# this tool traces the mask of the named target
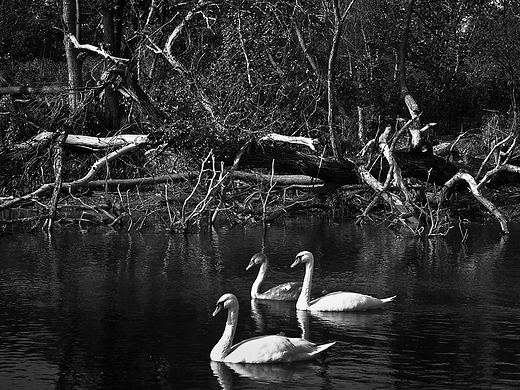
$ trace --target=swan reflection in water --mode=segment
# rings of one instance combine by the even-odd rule
[[[387,314],[382,310],[374,310],[366,312],[312,312],[301,310],[297,310],[296,314],[301,332],[301,337],[308,340],[310,336],[310,331],[311,317],[313,322],[318,323],[319,328],[329,328],[333,331],[340,331],[341,333],[352,332],[367,331],[383,321]]]
[[[346,332],[353,332],[373,327],[374,324],[380,324],[389,314],[382,309],[378,309],[364,312],[313,312],[302,310],[295,310],[294,302],[286,301],[259,301],[251,298],[251,315],[256,325],[256,331],[260,334],[293,333],[294,329],[289,327],[291,322],[290,319],[296,316],[301,333],[301,338],[311,341],[310,326],[312,320],[319,323],[318,327],[327,327],[337,331]]]
[[[256,325],[256,331],[260,334],[271,334],[285,331],[279,327],[281,326],[287,326],[290,322],[290,318],[295,314],[295,305],[294,301],[273,301],[251,299],[251,316]]]
[[[210,365],[214,375],[223,389],[235,389],[240,388],[239,384],[240,380],[235,376],[237,375],[242,378],[247,378],[258,382],[269,383],[285,383],[295,381],[300,381],[305,377],[307,382],[309,378],[316,377],[324,369],[314,362],[305,361],[303,362],[295,362],[284,364],[253,364],[237,363],[217,362],[211,361]]]
[[[286,325],[290,323],[289,319],[295,312],[298,321],[298,325],[301,331],[301,338],[308,340],[310,340],[310,325],[309,325],[311,313],[306,311],[295,310],[294,302],[282,301],[264,301],[260,302],[252,298],[251,303],[251,315],[255,322],[257,330],[260,334],[266,334],[274,332],[279,332],[283,333],[283,329],[269,329],[269,324],[277,324],[280,320],[285,321]]]

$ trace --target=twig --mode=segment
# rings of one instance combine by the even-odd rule
[[[510,140],[513,135],[511,134],[503,140],[494,145],[494,146],[488,154],[482,163],[475,177],[478,179],[483,169],[491,157],[499,147],[500,147],[505,143]],[[496,162],[497,166],[499,163],[499,157]]]
[[[245,45],[241,30],[241,23],[240,12],[238,15],[238,31],[239,39],[242,51],[243,52],[246,64],[246,72],[248,80],[250,87],[253,87],[250,70],[250,64],[246,49],[245,50]]]
[[[270,194],[274,186],[273,182],[274,174],[274,167],[275,161],[273,158],[271,166],[271,176],[269,188],[266,195],[265,200],[262,201],[262,207],[263,219],[265,223],[266,217],[266,209],[269,197]]]

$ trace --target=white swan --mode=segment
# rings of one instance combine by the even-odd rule
[[[232,345],[237,325],[239,309],[239,304],[235,295],[228,293],[221,296],[217,302],[213,317],[224,309],[228,310],[227,320],[223,335],[211,351],[210,358],[213,361],[219,361],[231,363],[276,363],[309,360],[315,359],[318,355],[336,343],[334,342],[318,345],[300,338],[291,338],[280,335],[271,335],[254,337]]]
[[[299,282],[287,282],[276,286],[264,292],[260,292],[260,288],[265,278],[269,267],[269,263],[267,257],[264,253],[256,253],[251,259],[246,269],[246,271],[256,265],[261,265],[257,276],[251,288],[251,298],[259,299],[289,301],[296,301],[300,294],[303,283]]]
[[[344,292],[342,291],[329,293],[311,301],[310,298],[310,293],[314,264],[314,257],[312,253],[308,251],[302,251],[296,255],[295,260],[291,266],[292,268],[299,264],[304,263],[306,268],[303,284],[302,291],[297,301],[296,306],[296,310],[325,311],[362,311],[380,308],[384,304],[393,300],[396,296],[383,299],[376,298],[371,296],[350,292]]]

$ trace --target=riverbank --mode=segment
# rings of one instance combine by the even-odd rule
[[[288,191],[282,195],[273,193],[266,208],[267,199],[253,191],[243,194],[239,203],[230,198],[229,202],[219,204],[220,208],[208,208],[190,225],[182,223],[182,218],[186,219],[188,212],[183,209],[188,195],[171,197],[164,191],[148,191],[107,192],[93,191],[83,196],[64,196],[57,209],[57,217],[52,228],[59,229],[69,228],[87,231],[92,228],[105,227],[109,229],[135,231],[155,229],[176,232],[192,232],[204,229],[212,223],[216,225],[256,224],[261,222],[263,217],[294,203],[302,191]],[[274,222],[295,216],[319,214],[339,219],[355,221],[369,203],[369,195],[359,191],[346,193],[338,190],[338,194],[318,204],[316,202],[303,205],[297,210],[282,213]],[[463,223],[496,223],[495,218],[469,193],[459,192],[440,210],[431,210],[451,225]],[[13,234],[40,231],[48,212],[44,203],[36,202],[32,204],[0,211],[0,234]],[[502,187],[498,189],[486,190],[485,196],[494,204],[507,221],[513,222],[520,220],[520,190],[516,187]],[[382,205],[380,208],[374,208],[370,218],[364,218],[363,223],[384,223],[386,216],[385,209]]]

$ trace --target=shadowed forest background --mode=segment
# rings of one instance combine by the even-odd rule
[[[4,213],[0,226],[5,230],[14,221],[29,218],[32,227],[51,229],[56,221],[140,228],[148,217],[156,214],[173,231],[188,231],[206,224],[269,221],[304,209],[325,210],[341,217],[355,217],[358,223],[383,220],[417,234],[443,234],[477,210],[498,220],[504,233],[516,213],[504,208],[516,203],[513,189],[517,183],[517,87],[520,65],[520,3],[513,1],[320,1],[173,1],[151,0],[47,1],[41,2],[5,0],[0,5],[0,208]],[[30,217],[4,212],[31,208]],[[66,207],[81,211],[74,218],[63,215]]]

